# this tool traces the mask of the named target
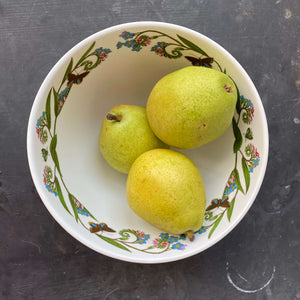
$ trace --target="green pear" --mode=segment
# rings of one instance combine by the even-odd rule
[[[128,173],[131,166],[137,157],[146,151],[156,148],[166,148],[168,147],[155,136],[150,127],[147,119],[145,107],[134,105],[118,105],[110,110],[103,121],[99,135],[99,139],[98,142],[100,151],[105,159],[111,167],[123,173]]]
[[[146,221],[164,231],[174,234],[187,234],[191,241],[193,239],[193,232],[199,230],[203,223],[206,204],[206,200],[205,189],[200,172],[192,161],[185,155],[176,151],[167,149],[154,149],[144,153],[136,159],[131,168],[127,179],[126,188],[128,204],[136,214]]]
[[[212,141],[222,135],[231,124],[237,100],[237,91],[235,85],[229,76],[219,71],[204,67],[189,66],[176,71],[167,75],[158,81],[152,90],[149,96],[146,109],[149,123],[156,136],[167,144],[174,147],[184,149],[197,147]]]

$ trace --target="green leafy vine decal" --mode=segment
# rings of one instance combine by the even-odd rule
[[[233,146],[233,152],[235,156],[235,161],[233,169],[229,176],[222,195],[221,199],[213,199],[210,205],[206,208],[205,219],[210,224],[204,226],[207,231],[209,231],[208,237],[210,238],[222,219],[226,212],[228,221],[230,222],[232,215],[235,202],[238,192],[245,194],[247,193],[250,185],[250,175],[259,164],[260,160],[260,156],[255,146],[251,143],[247,144],[242,151],[242,145],[248,140],[253,140],[253,135],[252,130],[248,127],[245,134],[245,141],[243,141],[243,136],[240,130],[239,125],[241,118],[244,123],[250,125],[254,117],[254,107],[252,101],[240,95],[238,90],[238,96],[236,108],[237,117],[233,117],[232,123],[232,127],[235,140]],[[243,172],[244,184],[242,185],[238,168],[238,160],[240,160]],[[231,200],[229,199],[231,193],[233,196]]]
[[[133,51],[138,52],[147,46],[151,44],[152,40],[160,39],[157,43],[151,47],[151,51],[160,56],[171,59],[175,59],[179,58],[183,56],[183,52],[189,52],[196,56],[185,56],[186,59],[190,61],[193,65],[197,66],[201,66],[212,67],[213,61],[217,66],[219,70],[226,73],[225,69],[223,70],[218,62],[207,54],[205,51],[189,40],[177,34],[177,39],[171,36],[162,32],[155,30],[147,30],[140,32],[136,33],[132,33],[127,31],[123,31],[120,36],[124,41],[120,41],[116,44],[117,50],[125,46]],[[163,41],[160,40],[163,38]]]
[[[83,80],[89,73],[91,71],[107,59],[108,55],[111,51],[110,49],[101,47],[94,50],[95,42],[93,42],[74,65],[73,58],[71,58],[65,72],[60,85],[57,91],[54,87],[50,88],[46,101],[45,110],[42,115],[38,120],[36,126],[36,130],[38,137],[42,144],[46,143],[50,137],[49,151],[54,165],[53,171],[49,165],[45,165],[43,176],[45,185],[48,190],[58,197],[61,203],[68,213],[71,214],[62,191],[62,186],[63,186],[68,195],[68,200],[77,223],[81,215],[89,216],[95,220],[97,220],[69,190],[64,181],[60,166],[56,149],[58,141],[56,126],[58,118],[66,102],[71,89],[75,86],[81,84]],[[48,150],[42,147],[42,154],[45,161],[48,159]]]

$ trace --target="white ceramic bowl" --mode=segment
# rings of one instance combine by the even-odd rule
[[[125,261],[144,263],[158,263],[179,260],[198,253],[208,248],[227,235],[247,213],[259,190],[265,173],[268,155],[268,132],[265,114],[260,98],[251,80],[245,71],[233,57],[219,45],[203,35],[183,27],[159,22],[137,22],[115,26],[99,32],[87,38],[75,46],[60,59],[47,76],[39,90],[33,104],[28,126],[27,144],[29,165],[35,186],[47,209],[62,227],[74,237],[87,246],[102,254]],[[207,197],[207,208],[203,227],[197,232],[194,242],[188,241],[185,236],[176,236],[163,232],[147,223],[132,212],[127,203],[125,186],[127,176],[112,169],[103,159],[98,149],[98,136],[102,121],[108,111],[114,106],[120,104],[129,104],[146,105],[148,95],[156,82],[163,76],[175,70],[192,64],[209,66],[227,73],[235,80],[240,92],[240,106],[235,113],[233,125],[217,140],[196,149],[181,151],[193,160],[200,170],[206,187]]]

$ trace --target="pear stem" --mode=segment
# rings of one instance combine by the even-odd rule
[[[186,234],[188,238],[191,242],[194,240],[195,236],[192,230],[190,230],[186,232]]]
[[[122,120],[122,116],[120,115],[115,115],[108,113],[106,117],[108,120],[113,120],[119,122]]]

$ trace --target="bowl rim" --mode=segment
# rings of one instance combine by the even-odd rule
[[[28,121],[26,142],[27,146],[27,157],[32,180],[41,200],[49,212],[61,227],[77,240],[83,244],[96,252],[118,260],[135,263],[152,264],[171,262],[183,259],[201,253],[214,245],[229,234],[240,222],[247,213],[255,200],[260,189],[264,178],[268,162],[269,146],[269,139],[268,126],[265,111],[261,99],[255,86],[250,77],[245,70],[235,58],[225,49],[219,44],[210,38],[201,33],[183,26],[171,23],[152,21],[137,21],[124,23],[109,27],[99,31],[85,38],[76,44],[61,57],[50,70],[44,79],[36,95],[32,105]],[[34,124],[34,117],[38,109],[38,105],[42,98],[46,93],[46,89],[54,74],[58,71],[61,66],[65,64],[76,51],[96,39],[98,39],[107,34],[120,30],[124,30],[136,26],[161,26],[165,28],[177,30],[182,32],[184,31],[203,40],[225,55],[244,77],[249,85],[257,101],[257,105],[262,117],[262,133],[265,146],[262,155],[265,159],[262,162],[258,180],[251,196],[249,197],[244,209],[219,236],[209,242],[203,247],[200,250],[196,248],[186,252],[179,253],[175,256],[163,257],[157,256],[153,257],[149,256],[147,258],[134,256],[130,257],[111,253],[109,250],[96,248],[93,243],[87,238],[78,234],[77,230],[72,227],[68,221],[56,214],[55,210],[47,199],[46,195],[39,186],[40,179],[33,169],[34,161],[33,151],[34,131],[31,124]]]

